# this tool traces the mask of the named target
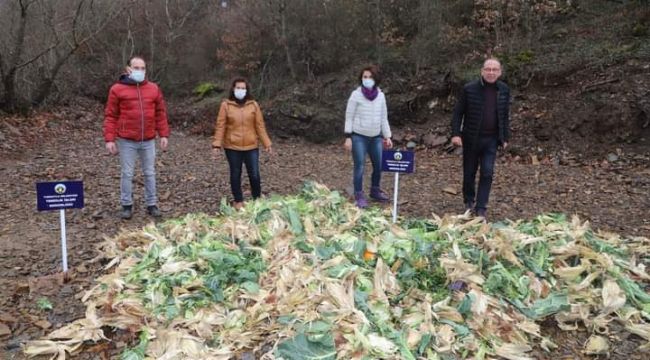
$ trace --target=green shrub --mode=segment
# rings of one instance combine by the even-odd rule
[[[193,93],[197,96],[201,98],[203,98],[212,94],[216,92],[221,92],[222,90],[216,84],[208,82],[203,82],[198,85],[194,88]]]

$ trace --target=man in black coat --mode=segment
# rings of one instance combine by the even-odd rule
[[[474,210],[476,215],[486,218],[488,201],[493,178],[494,166],[498,147],[505,149],[508,144],[510,134],[509,127],[509,115],[510,93],[509,87],[503,82],[498,80],[501,75],[501,64],[496,58],[488,58],[483,64],[481,71],[481,78],[468,83],[463,87],[453,113],[452,124],[452,144],[458,147],[463,147],[463,193],[466,210]],[[480,168],[479,185],[477,194],[475,182],[476,172]]]

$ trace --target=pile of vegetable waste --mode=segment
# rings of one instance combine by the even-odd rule
[[[28,342],[23,349],[27,355],[50,355],[61,360],[93,343],[108,341],[105,330],[118,329],[137,334],[139,339],[122,353],[123,359],[233,359],[246,352],[260,359],[422,359],[477,358],[533,359],[536,352],[550,351],[557,345],[542,333],[541,323],[550,318],[567,333],[583,327],[591,334],[583,350],[585,354],[608,354],[618,333],[640,337],[641,351],[650,351],[650,278],[647,269],[650,240],[594,231],[585,222],[558,214],[541,215],[532,220],[508,221],[490,224],[466,214],[425,219],[402,219],[394,225],[385,209],[358,210],[341,194],[316,183],[306,183],[299,195],[258,199],[237,212],[223,202],[219,216],[192,214],[133,232],[124,233],[100,245],[106,273],[81,298],[87,307],[85,317],[56,330],[43,339]]]

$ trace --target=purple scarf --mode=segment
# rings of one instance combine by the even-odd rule
[[[361,90],[365,98],[366,98],[371,101],[372,101],[377,97],[379,92],[377,86],[375,86],[371,89],[367,89],[366,87],[362,86],[361,85]]]

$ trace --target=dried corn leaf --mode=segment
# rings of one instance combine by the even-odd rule
[[[625,295],[616,282],[608,278],[604,283],[602,290],[603,307],[600,314],[607,315],[616,311],[625,305],[626,301]]]
[[[506,359],[513,360],[533,360],[535,359],[526,354],[532,351],[532,347],[528,345],[524,344],[519,344],[505,343],[495,347],[495,351],[496,355],[500,356]]]
[[[596,335],[592,335],[587,341],[584,348],[583,352],[588,355],[603,355],[608,353],[610,348],[609,343],[607,339],[601,336]]]

